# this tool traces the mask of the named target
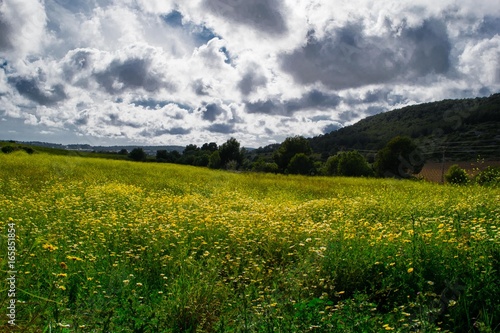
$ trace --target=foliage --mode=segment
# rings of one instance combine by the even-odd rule
[[[6,154],[10,153],[14,151],[14,148],[11,146],[3,146],[1,149],[2,152]]]
[[[219,169],[221,166],[222,165],[219,151],[215,151],[210,155],[209,160],[208,167],[212,169]]]
[[[369,151],[377,151],[383,148],[388,141],[397,136],[404,136],[411,137],[425,152],[432,159],[440,159],[442,155],[442,147],[447,147],[453,145],[454,149],[447,152],[447,157],[456,160],[475,160],[478,154],[487,158],[498,158],[498,150],[494,147],[500,145],[500,139],[497,135],[500,124],[500,94],[494,94],[489,97],[457,100],[446,100],[409,106],[399,109],[381,113],[365,118],[354,124],[308,140],[315,153],[333,155],[342,149],[347,150],[355,149]],[[470,147],[479,147],[474,150]],[[480,132],[480,137],[476,134]]]
[[[1,151],[6,154],[12,153],[13,152],[22,150],[29,154],[33,154],[35,151],[32,147],[26,146],[18,146],[4,145],[6,146],[2,146]]]
[[[378,153],[374,164],[374,168],[377,176],[382,177],[409,178],[411,174],[418,174],[421,170],[424,164],[424,160],[415,143],[410,138],[398,136],[389,141],[385,147],[380,151]]]
[[[276,163],[274,163],[266,162],[263,158],[259,158],[256,162],[253,163],[252,167],[252,171],[257,172],[273,173],[277,173],[278,171],[278,167]]]
[[[301,136],[287,137],[275,153],[273,157],[280,171],[283,172],[287,169],[293,157],[297,154],[301,154],[310,155],[312,152],[308,140]]]
[[[500,283],[497,272],[500,268],[500,189],[491,187],[451,186],[388,179],[311,177],[247,173],[234,173],[175,165],[13,153],[9,155],[0,154],[0,222],[15,224],[16,246],[17,325],[24,332],[365,332],[453,332],[496,331],[500,322]],[[5,250],[0,263],[4,291],[8,289],[6,278],[8,262]],[[0,294],[0,304],[8,304],[7,291]],[[7,237],[0,237],[0,248],[6,248]]]
[[[211,142],[209,143],[204,143],[201,148],[201,150],[212,152],[213,152],[219,149],[216,143],[215,142]]]
[[[235,161],[239,165],[242,163],[243,157],[240,151],[240,144],[235,138],[231,138],[221,145],[219,149],[220,161],[221,165],[224,166],[230,161]]]
[[[350,151],[346,152],[340,152],[335,155],[328,158],[325,168],[328,175],[348,176],[355,177],[373,176],[373,172],[370,166],[366,160],[363,155],[356,151]]]
[[[147,157],[147,155],[142,148],[138,147],[136,148],[135,148],[128,154],[129,158],[135,161],[145,161]]]
[[[292,174],[309,175],[314,174],[314,163],[312,159],[307,155],[303,153],[298,153],[293,156],[288,165],[286,169],[286,173]]]
[[[475,182],[481,185],[492,186],[500,186],[500,167],[496,167],[488,166],[487,168],[478,173],[476,177],[475,178]]]
[[[448,170],[445,175],[445,179],[447,183],[454,184],[464,185],[469,183],[470,180],[468,175],[465,169],[460,168],[457,164],[451,166]]]

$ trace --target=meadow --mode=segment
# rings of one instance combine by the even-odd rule
[[[314,177],[229,172],[169,164],[142,163],[16,152],[11,154],[0,154],[0,220],[2,224],[0,243],[2,282],[0,286],[0,331],[39,332],[445,332],[500,332],[500,189],[471,186],[446,186],[418,181]],[[9,225],[15,228],[16,309],[15,326],[8,324],[8,233]]]

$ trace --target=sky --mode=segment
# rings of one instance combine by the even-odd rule
[[[0,0],[0,139],[100,145],[182,145],[215,142],[221,144],[233,136],[245,147],[257,147],[281,142],[287,137],[297,135],[312,137],[352,124],[368,116],[413,104],[449,99],[487,96],[500,91],[500,6],[493,0],[219,0]]]

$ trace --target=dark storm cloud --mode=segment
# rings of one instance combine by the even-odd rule
[[[338,114],[337,118],[338,118],[340,123],[347,123],[360,116],[359,115],[357,112],[351,111],[345,111]]]
[[[193,89],[197,96],[204,96],[209,95],[209,91],[211,88],[212,87],[208,84],[205,84],[202,79],[197,79],[199,80],[195,80],[192,84]]]
[[[174,104],[175,105],[181,109],[188,110],[192,110],[189,106],[171,101],[163,100],[158,100],[150,98],[149,99],[135,100],[130,103],[134,105],[135,106],[139,106],[143,107],[147,109],[159,109],[164,107],[170,104]]]
[[[245,108],[247,113],[258,113],[276,115],[291,115],[295,112],[303,110],[327,110],[336,107],[341,102],[341,98],[335,94],[328,94],[315,89],[298,98],[289,100],[283,102],[276,100],[271,100],[252,102],[247,102]]]
[[[211,132],[217,133],[230,134],[235,132],[233,124],[229,124],[218,123],[208,126],[206,129]]]
[[[217,105],[218,104],[210,103],[212,104],[207,104],[202,112],[202,118],[211,122],[215,121],[218,115],[225,114],[226,112],[223,108]]]
[[[487,16],[485,17],[484,17],[479,26],[477,32],[483,35],[490,36],[494,36],[498,34],[500,30],[500,17],[497,17]]]
[[[335,94],[327,94],[322,92],[318,90],[312,90],[300,98],[290,100],[284,103],[285,110],[289,113],[305,109],[310,109],[321,110],[330,109],[336,106],[341,102],[341,98]]]
[[[267,101],[247,102],[245,105],[245,109],[247,113],[252,113],[273,114],[281,114],[283,111],[283,106],[278,103],[280,102],[276,102],[271,100],[265,100]]]
[[[174,127],[170,129],[158,129],[151,131],[143,130],[140,134],[141,136],[146,137],[156,137],[164,135],[187,135],[191,133],[191,129],[187,128],[178,127]]]
[[[150,63],[147,59],[132,58],[124,61],[114,60],[105,71],[99,72],[94,74],[97,82],[110,94],[114,94],[129,90],[133,90],[141,88],[148,92],[155,92],[164,87],[172,88],[173,86],[162,81],[161,77],[155,76],[150,69]]]
[[[20,94],[29,99],[41,105],[50,106],[55,104],[66,99],[67,97],[64,88],[61,84],[57,84],[53,86],[48,90],[42,90],[39,86],[39,82],[32,78],[28,79],[26,78],[17,77],[13,78],[9,78],[8,82],[13,85]]]
[[[370,84],[385,83],[418,78],[431,73],[444,74],[450,69],[449,59],[451,48],[445,25],[434,20],[427,20],[420,27],[412,28],[401,27],[400,33],[393,32],[382,36],[365,35],[363,24],[354,23],[343,27],[334,32],[320,39],[316,38],[314,31],[310,31],[308,35],[306,45],[291,52],[281,55],[281,64],[283,69],[291,74],[298,83],[309,84],[320,82],[332,89],[342,89],[359,87]]]
[[[416,73],[410,76],[416,77],[423,76],[430,73],[435,73],[442,74],[447,72],[450,67],[450,60],[449,58],[452,47],[447,34],[446,27],[443,23],[433,20],[426,20],[422,26],[418,28],[405,30],[402,39],[415,48],[408,64],[410,72]]]
[[[204,0],[202,5],[215,15],[222,16],[234,23],[245,25],[270,35],[281,35],[287,32],[287,26],[282,11],[282,4],[280,0]]]
[[[238,87],[241,93],[246,96],[255,91],[257,87],[264,86],[267,84],[267,78],[264,76],[251,71],[249,71],[244,75],[238,84]]]
[[[5,21],[2,13],[0,13],[0,51],[4,51],[12,49],[13,46],[10,38],[11,28],[9,24]]]
[[[144,125],[141,123],[136,123],[129,121],[124,121],[120,119],[118,114],[112,113],[113,114],[108,114],[108,119],[103,119],[105,124],[117,127],[123,127],[140,128]]]
[[[378,90],[370,91],[366,93],[364,97],[360,100],[360,102],[365,103],[373,103],[383,101],[387,101],[389,93],[389,90],[384,89],[380,89]]]
[[[333,123],[328,125],[323,128],[323,133],[325,134],[329,133],[333,131],[335,131],[343,127],[340,123]]]
[[[58,0],[51,1],[46,1],[46,6],[52,6],[54,3],[64,8],[73,13],[77,13],[86,15],[90,15],[94,9],[97,5],[102,8],[112,4],[112,1],[108,0],[92,0],[80,1]]]

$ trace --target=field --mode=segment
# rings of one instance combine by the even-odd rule
[[[16,152],[0,155],[0,219],[2,225],[0,266],[2,270],[0,331],[39,332],[441,332],[495,332],[500,330],[500,190],[473,186],[459,187],[412,181],[310,177],[225,172],[177,165],[142,163]],[[7,307],[15,299],[15,327],[8,324]],[[15,233],[15,260],[7,256],[8,240]],[[15,296],[9,295],[12,285],[9,271],[14,267]]]

